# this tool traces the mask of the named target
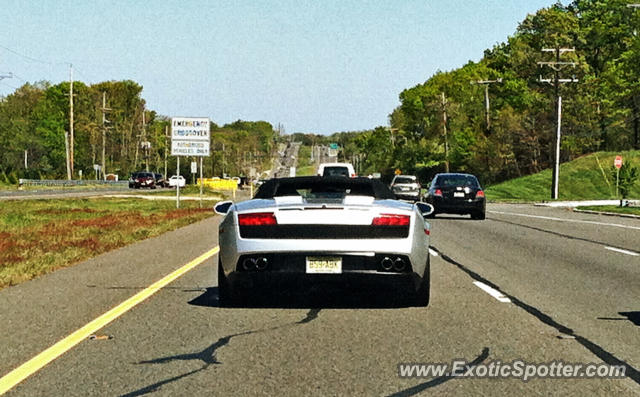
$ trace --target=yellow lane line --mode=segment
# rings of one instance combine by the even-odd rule
[[[91,335],[134,307],[141,302],[147,299],[159,290],[199,265],[220,251],[218,246],[210,250],[146,288],[74,332],[10,372],[6,375],[0,378],[0,395],[4,394],[25,379],[36,372],[49,363],[57,358]]]

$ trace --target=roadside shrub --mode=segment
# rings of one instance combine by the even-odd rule
[[[619,193],[622,199],[627,199],[631,189],[640,176],[640,172],[638,168],[639,167],[631,166],[628,162],[624,162],[620,168],[619,173],[618,177],[619,179],[618,183]],[[612,167],[611,174],[614,180],[616,180],[616,176],[618,173],[617,167]]]
[[[8,175],[6,175],[6,183],[13,185],[19,184],[18,183],[18,179],[14,171]]]

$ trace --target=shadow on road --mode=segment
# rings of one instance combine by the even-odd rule
[[[246,331],[225,336],[220,338],[200,351],[157,358],[138,362],[137,365],[154,364],[166,364],[175,361],[200,361],[203,365],[198,369],[176,376],[160,381],[123,395],[123,397],[131,397],[140,396],[158,391],[162,386],[190,376],[207,369],[210,365],[218,365],[222,364],[217,358],[216,354],[219,349],[229,344],[232,338],[253,334],[274,331],[282,328],[299,326],[310,323],[318,317],[320,309],[311,309],[304,318],[296,322],[281,325],[272,327]]]
[[[252,308],[311,309],[322,309],[326,308],[339,309],[355,309],[359,308],[366,309],[393,309],[411,307],[411,302],[406,298],[399,296],[397,292],[366,289],[364,288],[352,289],[348,286],[342,287],[319,285],[309,289],[282,289],[276,288],[269,290],[257,289],[252,291],[250,296],[246,296],[240,301],[236,300],[230,304],[224,303],[220,304],[217,287],[208,288],[203,294],[188,302],[191,305],[207,307]]]
[[[620,321],[620,320],[624,321],[626,320],[631,321],[634,325],[639,326],[640,326],[640,311],[634,311],[630,312],[619,312],[618,314],[625,317],[626,318],[608,317],[599,317],[596,319],[603,320]]]
[[[449,375],[445,375],[430,380],[426,382],[417,385],[395,393],[388,396],[391,397],[407,397],[416,395],[429,388],[435,387],[448,381],[452,379],[456,378],[456,376]],[[476,366],[480,364],[489,357],[489,348],[485,347],[480,354],[473,360],[466,365],[466,370]]]
[[[625,375],[635,383],[640,385],[640,371],[634,367],[585,337],[575,333],[574,330],[558,322],[554,318],[535,307],[506,292],[499,286],[462,264],[458,262],[442,252],[437,248],[432,246],[431,248],[438,252],[442,259],[451,264],[454,265],[467,274],[473,279],[481,282],[497,290],[502,291],[505,296],[510,299],[513,304],[529,313],[545,324],[556,329],[560,333],[574,337],[577,342],[603,361],[612,366],[621,366],[625,367]],[[620,312],[621,316],[627,314],[630,321],[637,320],[637,312]]]

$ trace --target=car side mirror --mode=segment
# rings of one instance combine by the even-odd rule
[[[218,202],[214,207],[214,212],[217,214],[222,215],[226,215],[233,204],[233,202],[231,201],[221,201],[223,202]]]
[[[424,217],[426,217],[430,215],[434,212],[434,207],[430,204],[422,202],[418,202],[414,205],[416,205],[419,211],[422,215]]]

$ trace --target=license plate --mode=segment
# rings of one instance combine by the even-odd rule
[[[342,271],[342,257],[325,256],[313,257],[306,257],[306,273],[319,274],[323,273],[324,274],[328,273],[333,274],[340,274]]]
[[[456,197],[460,197],[464,198],[465,197],[465,193],[463,192],[454,192],[453,196]]]

